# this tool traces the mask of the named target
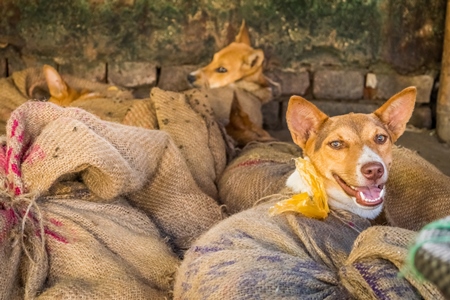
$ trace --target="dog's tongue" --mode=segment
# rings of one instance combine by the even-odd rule
[[[359,204],[367,206],[372,206],[377,205],[383,201],[382,197],[381,196],[382,191],[383,190],[378,187],[374,186],[370,187],[365,186],[363,187],[357,187],[356,190],[357,190],[356,199]]]

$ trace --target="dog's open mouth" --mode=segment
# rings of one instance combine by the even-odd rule
[[[355,198],[357,203],[363,206],[367,206],[371,207],[379,205],[383,202],[383,197],[385,193],[384,184],[376,186],[362,186],[358,187],[350,186],[337,175],[335,174],[333,175],[337,182],[346,193],[350,196]]]

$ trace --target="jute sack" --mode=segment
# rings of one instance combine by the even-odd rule
[[[83,183],[74,181],[75,176],[63,176],[67,180],[53,184],[49,191],[40,193],[32,192],[24,194],[17,187],[27,185],[21,176],[21,167],[11,155],[15,154],[14,142],[3,141],[0,151],[0,266],[2,273],[0,277],[0,299],[128,299],[166,299],[170,297],[173,275],[179,263],[178,258],[160,235],[160,231],[145,214],[130,206],[123,197],[116,197],[107,201],[93,194]],[[46,160],[55,158],[45,155],[44,151],[38,150],[37,159]],[[23,131],[21,137],[27,139],[31,138]],[[9,140],[19,139],[16,133]]]
[[[226,207],[227,211],[231,214],[236,213],[253,206],[263,197],[280,192],[284,188],[287,179],[295,169],[294,158],[300,157],[302,153],[301,149],[293,143],[275,142],[269,143],[252,143],[247,145],[238,156],[229,163],[223,173],[219,181],[219,194],[220,200]]]
[[[103,120],[112,121],[128,125],[141,127],[149,129],[158,129],[167,132],[173,140],[183,155],[188,166],[196,182],[202,191],[214,199],[218,198],[217,184],[218,176],[222,173],[226,163],[226,150],[223,134],[210,106],[207,95],[197,90],[192,90],[185,93],[170,92],[157,88],[152,88],[148,99],[125,99],[121,97],[112,97],[81,100],[73,102],[71,106],[82,108],[98,116]],[[71,77],[66,77],[73,81],[77,87],[81,84]]]
[[[0,279],[0,299],[167,299],[171,295],[173,275],[179,263],[179,259],[161,237],[158,229],[146,215],[126,203],[124,199],[118,197],[106,203],[94,195],[85,200],[80,194],[90,194],[86,189],[75,194],[46,196],[35,198],[24,195],[11,198],[3,193],[0,199],[3,209],[0,210],[0,265],[2,272]],[[25,213],[31,207],[27,218]]]
[[[241,82],[241,84],[233,87],[229,86],[206,90],[203,92],[207,94],[212,108],[218,121],[225,125],[227,124],[229,119],[233,98],[236,97],[243,111],[247,113],[251,121],[257,126],[262,127],[263,123],[263,118],[261,110],[262,105],[271,101],[273,98],[272,89],[265,87],[261,87],[258,85],[248,83],[247,85]]]
[[[229,217],[216,225],[196,241],[188,251],[177,273],[174,288],[174,299],[380,299],[444,299],[434,286],[398,276],[398,265],[403,263],[407,245],[414,233],[403,229],[375,227],[368,230],[370,222],[346,211],[334,211],[323,221],[307,218],[297,214],[288,213],[272,217],[268,213],[269,207],[279,200],[271,199],[269,203],[260,205]]]
[[[8,124],[10,135],[8,142],[8,181],[14,184],[9,188],[19,195],[27,191],[39,194],[46,191],[64,174],[78,173],[90,191],[102,199],[113,199],[120,195],[125,195],[129,202],[149,215],[166,237],[178,247],[183,248],[189,247],[191,241],[223,217],[218,203],[200,190],[178,148],[166,132],[159,130],[150,130],[103,121],[82,109],[74,108],[62,108],[51,103],[27,102],[15,111]],[[19,173],[14,171],[20,165]]]
[[[390,224],[396,226],[412,230],[419,230],[427,224],[435,220],[443,218],[450,215],[450,178],[441,172],[434,166],[419,155],[413,151],[405,148],[393,147],[393,161],[387,186],[387,190],[384,207],[386,218]]]
[[[219,125],[215,120],[215,116],[210,106],[207,95],[198,90],[194,90],[184,93],[165,91],[158,88],[153,88],[150,93],[150,99],[154,107],[157,124],[159,129],[168,133],[185,159],[186,163],[200,189],[214,199],[218,198],[217,182],[225,167],[227,161],[224,137]]]

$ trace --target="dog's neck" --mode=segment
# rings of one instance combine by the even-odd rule
[[[280,95],[280,85],[266,77],[261,73],[259,75],[260,79],[256,80],[248,80],[252,78],[246,77],[232,84],[236,87],[246,91],[256,96],[263,104],[268,102]]]
[[[313,193],[311,187],[304,181],[302,177],[296,169],[289,177],[286,182],[286,186],[289,188],[296,194],[304,192],[307,192],[310,197],[312,197]],[[309,161],[309,158],[305,156],[304,159]]]

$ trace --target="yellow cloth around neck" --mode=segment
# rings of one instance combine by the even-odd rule
[[[327,195],[325,191],[324,185],[321,177],[317,176],[317,172],[311,162],[302,158],[295,159],[296,169],[305,183],[310,186],[313,195],[311,196],[306,192],[294,195],[289,199],[280,201],[270,208],[269,213],[272,216],[289,211],[298,212],[310,218],[324,219],[328,216],[329,210],[327,199]]]

